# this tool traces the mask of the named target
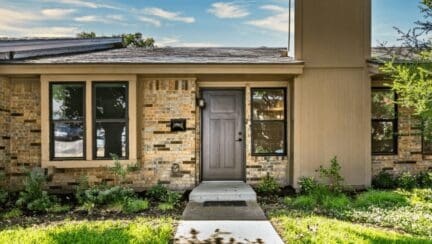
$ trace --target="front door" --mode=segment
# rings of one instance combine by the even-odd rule
[[[203,157],[202,172],[202,180],[244,180],[244,166],[244,92],[241,90],[204,90],[203,95],[206,105],[202,112],[202,123],[203,135],[202,153]]]

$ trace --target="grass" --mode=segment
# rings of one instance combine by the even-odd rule
[[[110,220],[104,221],[66,221],[58,224],[54,224],[44,227],[34,227],[24,228],[20,227],[7,229],[0,232],[0,243],[18,243],[22,244],[33,243],[90,243],[94,244],[117,243],[169,243],[173,235],[174,227],[174,221],[169,218],[160,218],[156,219],[148,218],[136,218],[138,219],[127,221],[114,221]]]
[[[431,240],[425,237],[420,237],[381,228],[366,226],[345,221],[330,218],[300,211],[285,210],[275,212],[270,215],[270,219],[286,243],[432,243]]]
[[[361,194],[356,198],[354,205],[361,208],[376,207],[380,207],[385,208],[399,206],[408,206],[408,199],[400,193],[393,191],[380,191],[372,190]]]

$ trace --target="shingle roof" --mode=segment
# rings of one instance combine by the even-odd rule
[[[94,52],[78,54],[68,54],[59,56],[43,57],[18,60],[9,60],[5,63],[24,64],[97,64],[138,63],[161,64],[226,64],[235,63],[240,64],[244,63],[249,64],[273,64],[302,63],[288,57],[282,57],[281,53],[287,49],[281,48],[203,48],[181,47],[167,47],[163,48],[123,48]]]

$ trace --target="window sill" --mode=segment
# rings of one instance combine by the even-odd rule
[[[88,168],[114,167],[114,161],[112,160],[64,160],[62,161],[48,161],[42,162],[42,168],[50,168],[50,167],[67,169]],[[123,165],[133,165],[137,163],[137,159],[129,159],[127,160],[119,160],[122,166]]]

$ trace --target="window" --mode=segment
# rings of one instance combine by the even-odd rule
[[[128,88],[127,83],[115,83],[111,82],[107,83],[101,83],[97,82],[93,84],[93,112],[94,124],[93,126],[94,134],[93,144],[94,150],[93,154],[95,159],[112,159],[111,154],[115,154],[122,159],[128,159]]]
[[[432,133],[430,125],[425,121],[423,121],[421,125],[422,125],[422,132],[423,130],[422,139],[422,153],[426,155],[432,155],[432,137],[431,133]]]
[[[51,159],[85,159],[85,140],[84,136],[85,126],[85,83],[51,83],[50,88],[50,126],[51,136],[50,145]]]
[[[397,154],[397,138],[398,124],[397,115],[396,94],[391,90],[387,88],[373,88],[372,91],[372,153],[378,155],[393,154]]]
[[[266,156],[282,156],[286,155],[286,90],[283,88],[267,88],[269,89],[260,88],[251,90],[252,102],[252,117],[251,121],[252,129],[252,155],[259,156],[261,155]]]

